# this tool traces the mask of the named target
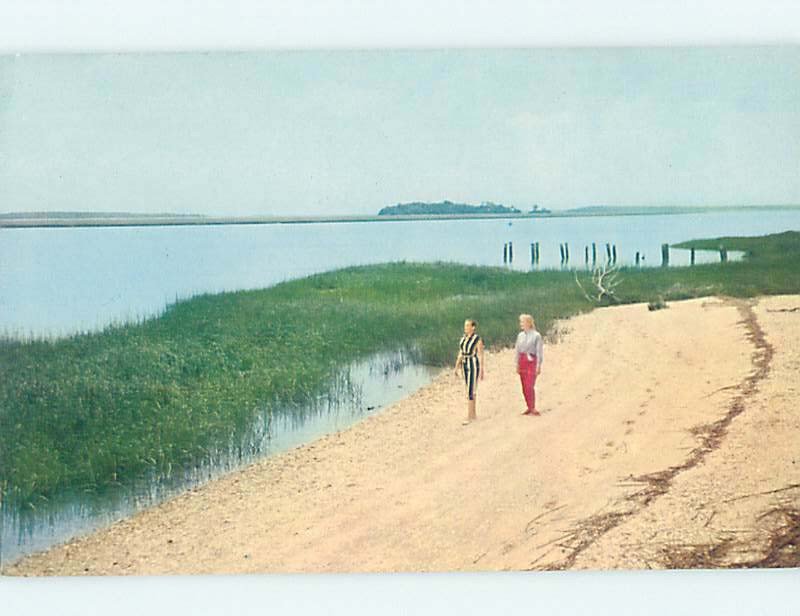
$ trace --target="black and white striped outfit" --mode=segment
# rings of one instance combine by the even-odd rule
[[[469,336],[465,334],[461,339],[459,345],[461,353],[464,376],[469,400],[473,400],[475,395],[475,391],[480,372],[480,362],[477,353],[477,346],[480,338],[476,333]]]

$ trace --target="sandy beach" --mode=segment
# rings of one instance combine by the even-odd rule
[[[510,349],[487,354],[486,376],[478,391],[478,422],[462,427],[466,409],[462,383],[447,370],[426,388],[350,428],[226,476],[94,534],[19,561],[3,572],[12,575],[99,575],[297,572],[394,572],[798,566],[800,523],[800,295],[746,300],[711,298],[671,303],[667,309],[650,312],[644,304],[605,308],[561,322],[546,342],[544,367],[536,387],[541,417],[520,416],[524,404]]]

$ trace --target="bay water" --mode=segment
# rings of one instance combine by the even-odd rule
[[[753,236],[800,228],[800,209],[796,210],[733,211],[671,215],[456,220],[165,227],[69,228],[0,229],[0,335],[18,338],[57,337],[156,316],[171,303],[197,294],[267,287],[286,280],[349,266],[389,262],[450,262],[488,266],[503,266],[503,246],[510,241],[514,248],[513,270],[561,268],[559,245],[567,242],[571,255],[569,267],[585,268],[585,247],[597,243],[598,259],[605,259],[605,243],[616,246],[619,265],[634,265],[636,252],[640,252],[643,266],[660,266],[661,244],[728,235]],[[689,265],[689,251],[671,250],[670,263],[674,266]],[[719,261],[717,251],[697,252],[696,263]],[[540,260],[536,266],[530,263],[530,243],[539,242]]]
[[[556,218],[452,220],[169,227],[61,228],[0,229],[0,335],[9,338],[54,338],[158,316],[172,302],[199,294],[267,287],[283,281],[350,266],[389,262],[446,262],[511,268],[518,271],[587,267],[584,249],[596,243],[599,261],[605,258],[605,244],[616,246],[619,265],[633,265],[638,251],[644,267],[660,266],[661,244],[721,236],[752,236],[800,229],[800,210],[744,210],[693,214]],[[265,455],[272,455],[346,427],[426,385],[439,370],[419,365],[400,352],[372,356],[345,369],[329,394],[311,408],[293,409],[258,417],[246,446],[224,451],[211,463],[176,475],[101,494],[67,494],[24,511],[3,509],[0,519],[0,564],[106,525]],[[688,266],[689,251],[671,250],[670,266]],[[715,262],[720,258],[716,251],[697,252],[696,263]],[[571,262],[563,265],[559,248],[563,242],[570,246]],[[514,247],[514,261],[504,264],[504,245],[510,241]],[[531,264],[529,246],[539,242],[540,262]]]

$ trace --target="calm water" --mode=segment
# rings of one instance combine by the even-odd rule
[[[584,267],[584,246],[597,242],[599,260],[605,257],[605,242],[617,245],[618,263],[633,265],[637,250],[645,256],[644,265],[660,265],[660,245],[689,239],[730,235],[758,235],[800,228],[800,211],[769,211],[687,215],[565,218],[518,220],[476,220],[187,227],[36,229],[0,229],[0,334],[22,337],[63,335],[159,314],[167,304],[196,294],[265,287],[289,279],[347,266],[394,261],[445,261],[479,265],[503,265],[503,245],[510,240],[515,248],[514,270],[530,270],[530,242],[540,242],[540,268],[560,268],[559,244],[569,242],[572,266]],[[671,265],[688,265],[688,251],[672,250]],[[697,253],[697,263],[719,260],[718,252]]]
[[[584,246],[596,242],[600,261],[605,257],[605,243],[616,244],[619,264],[632,265],[637,250],[645,256],[644,265],[660,265],[660,244],[727,235],[755,235],[800,229],[800,211],[770,211],[688,215],[567,218],[531,220],[476,220],[192,227],[37,229],[0,229],[0,334],[27,337],[63,335],[156,315],[172,302],[201,293],[266,287],[285,280],[353,265],[405,260],[419,262],[442,261],[503,267],[503,245],[510,240],[515,246],[515,260],[508,267],[523,271],[531,269],[529,245],[540,242],[540,268],[561,268],[559,244],[569,242],[572,267],[584,267]],[[383,354],[353,365],[339,376],[329,394],[313,406],[258,417],[246,442],[222,452],[209,464],[176,477],[160,478],[101,496],[82,494],[37,504],[37,510],[20,513],[5,512],[0,517],[0,558],[4,563],[107,524],[261,456],[277,453],[346,427],[428,383],[436,371],[416,364],[401,354]],[[689,251],[671,251],[671,265],[689,265]],[[697,253],[697,263],[718,261],[718,252]]]

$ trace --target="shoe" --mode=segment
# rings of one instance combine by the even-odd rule
[[[536,410],[531,410],[529,414],[536,416],[541,416],[541,414],[540,412]]]
[[[533,413],[529,410],[527,410],[523,412],[522,411],[521,415],[530,415]]]
[[[472,423],[472,421],[468,420],[464,420],[461,425],[464,426],[466,426]]]

